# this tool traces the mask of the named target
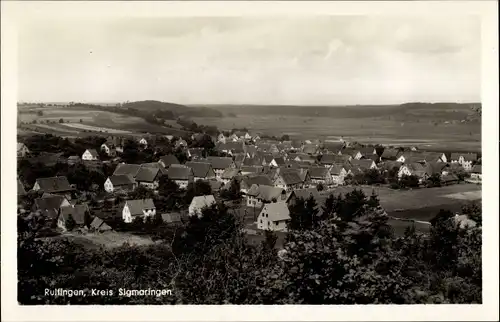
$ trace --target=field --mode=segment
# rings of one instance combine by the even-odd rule
[[[121,246],[125,243],[132,245],[145,246],[154,244],[154,242],[149,238],[139,236],[120,232],[110,231],[109,232],[97,233],[88,233],[80,234],[76,232],[66,232],[56,238],[68,238],[75,242],[83,245],[90,248],[98,248],[102,246],[109,248],[113,248]]]
[[[416,146],[422,148],[450,149],[472,151],[481,151],[481,126],[477,124],[441,124],[437,125],[427,122],[401,122],[394,120],[381,119],[380,117],[350,118],[318,117],[312,116],[308,117],[291,115],[242,115],[234,117],[214,118],[193,118],[198,124],[215,125],[222,129],[229,130],[235,128],[247,128],[253,131],[278,136],[286,134],[293,138],[304,139],[316,138],[336,140],[343,136],[345,140],[376,144]]]
[[[82,136],[101,133],[106,134],[127,134],[154,133],[152,132],[176,135],[186,134],[175,121],[169,121],[167,124],[173,128],[164,127],[148,123],[142,118],[104,111],[80,108],[45,107],[43,108],[23,108],[18,115],[18,134],[43,133],[48,133],[56,135],[69,137]],[[37,111],[42,111],[43,115],[37,115]],[[59,119],[63,119],[64,123],[59,123]],[[38,123],[32,124],[33,120]]]

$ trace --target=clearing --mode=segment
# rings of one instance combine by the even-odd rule
[[[113,231],[97,233],[90,233],[66,232],[57,237],[62,238],[66,237],[77,243],[81,244],[87,247],[94,248],[98,248],[102,246],[109,248],[113,248],[121,246],[125,243],[128,243],[129,245],[144,246],[151,245],[155,243],[149,238],[126,233]]]

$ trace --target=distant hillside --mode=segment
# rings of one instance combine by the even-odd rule
[[[222,117],[223,115],[221,112],[214,109],[203,107],[190,107],[183,105],[172,103],[150,100],[144,101],[139,101],[122,104],[121,108],[132,109],[137,110],[141,112],[151,112],[159,115],[171,112],[174,118],[181,117]]]
[[[239,115],[279,115],[309,117],[353,118],[388,119],[403,122],[414,122],[425,121],[441,123],[442,122],[481,122],[474,109],[480,107],[481,103],[421,103],[417,102],[398,105],[364,105],[342,106],[286,106],[282,105],[272,106],[244,105],[237,106],[233,105],[227,105],[209,106],[223,113],[227,116],[232,117]]]

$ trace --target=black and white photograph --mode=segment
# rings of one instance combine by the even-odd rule
[[[253,3],[262,10],[239,14],[170,12],[160,1],[139,14],[110,14],[99,1],[78,15],[86,2],[62,4],[71,14],[44,9],[43,1],[23,17],[19,10],[15,25],[14,106],[2,105],[2,120],[7,112],[14,132],[6,135],[2,126],[2,142],[16,138],[17,154],[9,170],[9,185],[2,180],[2,201],[8,191],[18,215],[2,210],[2,248],[12,249],[9,261],[16,278],[8,296],[21,307],[68,305],[180,306],[191,305],[380,305],[476,305],[477,310],[487,302],[498,307],[498,246],[489,258],[497,264],[494,279],[485,280],[485,240],[483,236],[483,155],[490,165],[498,164],[498,120],[482,118],[483,109],[498,109],[498,89],[484,82],[485,49],[498,54],[497,42],[484,46],[486,25],[481,14],[462,10],[455,2],[449,2],[449,12],[402,14],[330,11],[298,14],[266,10],[266,1]],[[498,242],[498,195],[485,194],[484,215],[489,237]],[[485,164],[485,182],[498,184],[498,168],[491,173]],[[7,247],[3,237],[7,227],[15,236]],[[494,286],[496,299],[483,293]],[[4,225],[4,216],[9,216],[13,227]],[[15,152],[2,148],[2,158]],[[497,93],[485,95],[487,85]],[[278,8],[300,4],[283,2]]]

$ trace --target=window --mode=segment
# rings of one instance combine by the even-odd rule
[[[262,225],[263,222],[261,218],[260,222]]]

